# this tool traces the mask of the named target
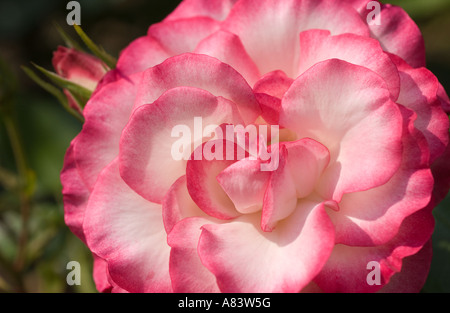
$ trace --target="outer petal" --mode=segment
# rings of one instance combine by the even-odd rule
[[[148,35],[156,39],[161,46],[171,55],[176,55],[193,51],[201,40],[207,37],[219,29],[219,23],[211,18],[205,17],[193,17],[195,18],[179,19],[171,21],[165,21],[151,26],[148,31]]]
[[[225,63],[230,65],[240,73],[247,81],[251,86],[256,82],[260,75],[259,71],[251,58],[249,57],[238,36],[225,31],[219,31],[201,41],[193,53],[205,54],[216,58]]]
[[[396,67],[390,58],[388,54],[384,53],[378,41],[374,39],[369,38],[352,34],[346,34],[331,36],[329,31],[319,30],[310,30],[300,33],[300,59],[299,74],[304,72],[313,65],[325,60],[335,58],[343,60],[356,65],[360,65],[374,71],[378,74],[385,80],[394,101],[397,99],[400,91],[400,78]]]
[[[82,130],[78,136],[74,148],[76,162],[81,177],[91,191],[101,170],[117,157],[119,150],[119,140],[123,129],[127,123],[131,114],[137,90],[137,82],[141,79],[141,74],[134,75],[105,85],[92,96],[85,108],[84,113],[86,121],[83,126]]]
[[[397,102],[413,110],[418,114],[415,123],[416,128],[424,134],[430,148],[430,163],[434,162],[438,156],[442,154],[449,141],[449,136],[448,132],[449,126],[449,118],[443,110],[438,94],[440,85],[437,79],[431,72],[424,68],[414,69],[397,57],[391,56],[399,70],[401,81],[401,91]]]
[[[222,292],[299,292],[318,273],[327,259],[334,244],[334,231],[331,223],[321,204],[317,205],[313,203],[302,203],[291,217],[280,223],[272,233],[262,232],[259,226],[259,215],[255,214],[242,216],[231,223],[220,225],[207,225],[203,226],[198,249],[202,263],[216,276],[219,287]]]
[[[296,132],[298,138],[311,138],[321,143],[329,149],[331,158],[330,164],[323,175],[317,189],[324,198],[339,201],[343,193],[369,189],[386,183],[398,169],[401,161],[402,145],[401,141],[402,131],[402,117],[398,106],[389,99],[390,95],[383,80],[372,71],[343,61],[334,59],[317,64],[299,77],[293,84],[283,98],[279,124]]]
[[[131,42],[120,54],[116,67],[123,75],[131,75],[131,74],[143,71],[162,62],[173,55],[170,54],[164,49],[156,39],[150,36],[142,36]]]
[[[108,266],[107,262],[103,259],[94,254],[93,277],[96,287],[99,292],[106,293],[111,292],[112,288],[113,288],[109,281],[110,277],[109,278]]]
[[[297,68],[299,44],[297,35],[302,31],[309,29],[328,29],[334,34],[345,33],[349,32],[369,36],[368,28],[359,15],[352,7],[337,1],[295,0],[280,1],[276,0],[249,0],[236,3],[222,27],[227,30],[238,35],[251,58],[253,59],[262,74],[277,70],[281,70],[294,79]]]
[[[381,6],[380,19],[380,25],[369,25],[372,37],[380,41],[381,45],[385,51],[398,55],[414,68],[425,66],[425,44],[419,28],[403,9],[399,7],[387,4]],[[364,20],[371,11],[366,10],[361,13]]]
[[[444,153],[431,165],[431,169],[433,174],[434,180],[433,200],[436,205],[440,203],[445,198],[448,193],[450,189],[450,143],[446,149]]]
[[[185,174],[186,160],[194,149],[205,140],[202,124],[206,126],[225,123],[240,124],[241,120],[234,103],[222,98],[218,98],[206,91],[194,88],[180,87],[169,90],[153,103],[137,108],[124,131],[120,140],[120,169],[123,179],[138,193],[150,201],[160,203],[172,184],[181,176]],[[183,146],[184,158],[178,159],[174,156],[173,151],[176,142],[181,140]],[[188,131],[180,138],[175,138],[181,134],[172,131],[181,124]],[[196,118],[201,120],[202,125],[196,124]]]
[[[445,90],[441,84],[439,84],[438,93],[438,97],[441,102],[442,107],[447,114],[450,114],[450,100]]]
[[[379,292],[386,293],[408,293],[419,292],[425,284],[429,271],[432,259],[432,245],[430,239],[423,247],[420,251],[413,255],[403,258],[401,271],[393,275],[389,281],[389,283],[379,290]]]
[[[403,158],[402,165],[389,182],[381,186],[365,191],[345,194],[339,205],[339,212],[329,212],[331,218],[336,226],[336,242],[354,246],[370,246],[384,244],[393,238],[397,233],[404,219],[415,212],[427,206],[430,201],[434,182],[429,166],[429,150],[425,139],[421,133],[414,128],[412,113],[405,109],[405,126],[403,140]]]
[[[62,171],[60,177],[63,188],[62,190],[64,206],[64,216],[65,222],[72,232],[84,242],[86,242],[85,236],[82,227],[86,207],[90,192],[81,178],[75,162],[73,146],[76,140],[75,138],[67,150]]]
[[[166,242],[166,235],[162,219],[161,206],[147,201],[138,195],[123,182],[119,174],[118,162],[114,161],[103,171],[96,184],[88,203],[84,225],[88,245],[93,252],[107,261],[111,278],[121,287],[131,292],[172,292],[168,266],[170,249]]]
[[[383,245],[374,247],[352,247],[339,244],[336,245],[330,257],[320,273],[314,280],[323,291],[328,292],[374,292],[379,290],[389,282],[391,277],[402,270],[402,264],[404,259],[415,254],[420,251],[430,238],[434,227],[434,220],[429,207],[417,212],[405,219],[397,235],[389,242]],[[414,267],[415,271],[405,271],[405,275],[399,275],[405,285],[408,281],[423,281],[428,272],[428,267]],[[370,272],[367,268],[370,261],[377,261],[380,265],[381,285],[369,285],[367,282],[367,277]],[[418,292],[422,286],[414,285],[419,288],[414,290]],[[428,261],[421,265],[429,266]],[[430,253],[430,249],[426,249],[425,253]],[[401,285],[396,282],[397,288]],[[402,286],[400,290],[405,290]],[[390,292],[395,291],[391,289]]]
[[[170,89],[182,86],[199,88],[208,91],[216,96],[221,96],[236,103],[240,113],[246,124],[253,122],[260,115],[260,109],[252,90],[243,77],[230,66],[214,58],[204,55],[188,54],[185,54],[168,59],[160,65],[146,71],[141,82],[136,101],[135,107],[145,104],[152,103],[162,95],[166,91]]]
[[[199,16],[206,16],[220,21],[226,18],[234,4],[238,0],[183,0],[179,6],[165,19],[168,20],[174,20],[182,18],[187,18]]]

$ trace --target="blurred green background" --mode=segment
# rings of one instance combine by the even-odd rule
[[[65,111],[56,99],[43,90],[27,77],[19,66],[33,62],[51,70],[51,55],[58,45],[65,44],[53,25],[54,21],[75,38],[75,32],[66,23],[66,5],[68,1],[54,0],[0,0],[0,205],[0,292],[96,292],[92,277],[92,259],[89,251],[64,225],[61,189],[59,178],[65,152],[70,142],[81,129],[81,123]],[[179,1],[113,0],[79,0],[81,7],[81,25],[86,33],[109,53],[115,56],[133,39],[146,33],[148,26],[161,20],[176,7]],[[409,13],[422,30],[426,42],[428,68],[437,76],[446,89],[450,92],[450,0],[405,0],[387,2],[400,5]],[[437,222],[433,237],[434,255],[430,275],[422,292],[450,292],[450,196],[434,211]],[[81,285],[69,286],[66,282],[66,264],[73,259],[81,264]]]

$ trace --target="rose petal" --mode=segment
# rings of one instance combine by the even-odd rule
[[[320,177],[329,164],[330,156],[328,149],[320,143],[309,138],[305,138],[296,141],[284,143],[288,153],[287,160],[288,170],[292,175],[297,194],[297,198],[304,198],[312,193]]]
[[[381,185],[387,182],[398,169],[400,165],[402,152],[402,117],[398,106],[390,100],[390,94],[383,79],[368,69],[339,60],[335,59],[319,63],[300,76],[292,85],[282,100],[282,109],[280,115],[280,124],[296,133],[298,138],[312,138],[328,148],[331,157],[330,164],[322,176],[317,190],[324,198],[339,201],[344,193],[365,190]]]
[[[84,222],[84,227],[89,248],[96,254],[107,261],[110,276],[120,287],[132,292],[172,292],[168,267],[170,247],[166,244],[166,234],[163,224],[160,205],[146,201],[127,186],[120,177],[118,161],[114,160],[101,174],[89,199]]]
[[[74,146],[75,159],[81,177],[90,191],[92,189],[101,170],[117,157],[119,150],[119,140],[123,129],[127,123],[131,114],[137,89],[137,84],[140,80],[142,74],[136,74],[127,78],[123,78],[105,85],[93,95],[87,104],[84,110],[85,122]]]
[[[64,219],[66,224],[74,234],[84,242],[86,242],[85,236],[82,227],[86,207],[90,193],[82,179],[76,166],[73,147],[77,139],[74,139],[67,150],[64,161],[63,168],[60,175],[60,179],[62,184],[62,191],[64,206]]]
[[[103,259],[94,254],[93,257],[94,257],[93,270],[93,277],[96,287],[99,292],[106,293],[111,292],[112,288],[113,288],[110,283],[109,280],[110,279],[108,270],[108,266],[107,262]]]
[[[204,55],[190,54],[188,53],[168,59],[163,63],[144,72],[136,100],[135,107],[138,107],[142,105],[152,103],[157,99],[166,91],[170,89],[182,86],[199,88],[208,91],[216,96],[221,96],[234,102],[238,107],[240,113],[246,124],[251,123],[260,115],[260,109],[252,90],[243,77],[230,66],[214,58]]]
[[[202,210],[210,216],[220,219],[228,220],[241,215],[236,209],[233,203],[221,187],[216,177],[225,169],[237,161],[239,155],[243,155],[243,157],[247,157],[245,150],[241,148],[236,144],[230,141],[219,139],[207,142],[197,148],[190,160],[187,163],[186,169],[187,187],[191,197],[198,206]],[[216,151],[220,146],[221,152],[218,156],[219,160],[216,157],[211,160],[207,159],[205,152],[205,147],[209,144],[214,144]],[[202,152],[202,157],[198,160],[193,156]]]
[[[413,110],[417,113],[417,118],[415,122],[415,127],[423,133],[430,147],[430,163],[434,162],[438,156],[442,154],[449,141],[449,136],[448,132],[449,126],[449,120],[447,115],[443,110],[441,103],[438,97],[439,83],[437,79],[431,72],[424,68],[414,69],[398,57],[393,56],[392,58],[396,64],[399,70],[401,81],[401,90],[397,103],[401,104]]]
[[[244,215],[229,223],[218,225],[210,224],[203,226],[198,248],[199,255],[203,264],[216,276],[218,285],[222,292],[299,292],[318,273],[327,259],[334,244],[334,231],[322,204],[303,202],[288,220],[281,222],[273,232],[263,232],[259,226],[259,214]]]
[[[197,252],[197,248],[201,231],[201,227],[206,224],[217,223],[221,223],[218,220],[209,218],[210,219],[196,217],[184,219],[175,225],[168,237],[168,243],[171,247],[170,262],[170,273],[174,292],[201,293],[205,293],[220,292],[216,282],[216,278],[202,263]]]
[[[299,74],[304,72],[309,68],[315,64],[328,59],[336,58],[356,65],[360,65],[373,71],[380,75],[385,81],[391,93],[393,102],[397,99],[400,91],[400,81],[398,72],[396,67],[388,55],[384,53],[378,41],[373,39],[348,33],[334,36],[331,36],[329,31],[319,30],[308,30],[300,34],[300,53]]]
[[[285,1],[270,0],[238,1],[221,27],[239,36],[246,50],[257,66],[262,74],[277,70],[282,70],[290,77],[295,78],[299,54],[299,43],[298,34],[302,31],[309,29],[327,29],[336,34],[351,32],[356,34],[369,36],[368,28],[362,20],[356,10],[346,4],[334,1],[294,0]]]
[[[194,17],[192,18],[180,19],[168,21],[167,20],[150,26],[148,33],[150,37],[155,38],[164,50],[171,55],[176,55],[188,52],[193,52],[196,47],[201,40],[213,33],[219,29],[219,23],[211,18],[205,17]]]
[[[251,87],[256,82],[260,75],[259,71],[251,58],[249,57],[238,36],[225,31],[217,31],[210,36],[202,40],[193,53],[204,54],[214,57],[231,66],[244,77]]]
[[[82,86],[92,91],[94,90],[100,80],[107,72],[102,62],[97,58],[89,54],[75,50],[76,49],[59,46],[57,51],[54,52],[52,63],[55,70],[60,76],[74,83]]]
[[[201,16],[206,16],[220,21],[226,18],[234,4],[238,0],[183,0],[177,7],[166,19],[168,21],[177,19],[194,17]]]
[[[183,175],[172,185],[164,198],[162,202],[163,216],[164,223],[166,231],[169,234],[174,226],[180,221],[185,218],[192,217],[207,217],[208,215],[200,209],[192,199],[189,194],[187,187],[186,179],[186,175]]]
[[[420,251],[430,238],[434,227],[434,220],[430,208],[425,208],[415,213],[404,220],[397,236],[386,244],[374,247],[352,247],[340,244],[336,245],[331,255],[326,264],[314,280],[324,292],[374,292],[379,290],[390,281],[391,277],[402,270],[402,264],[404,259],[415,254]],[[368,263],[373,261],[378,262],[380,271],[380,285],[369,285],[366,278],[371,271],[367,269]],[[420,280],[424,281],[423,277],[427,274],[427,268],[421,268],[418,272],[408,271],[401,278],[405,284],[408,280],[415,281]],[[420,288],[413,291],[418,292]]]
[[[287,217],[297,208],[297,196],[295,183],[290,171],[290,169],[287,165],[287,156],[288,152],[285,145],[280,145],[278,168],[274,171],[272,171],[264,196],[261,221],[261,229],[264,231],[273,231],[278,221]]]
[[[411,112],[405,112],[405,126],[403,138],[403,157],[402,166],[389,182],[381,186],[365,191],[345,194],[339,205],[339,212],[329,212],[331,218],[336,227],[336,242],[354,246],[370,246],[384,244],[393,238],[397,233],[404,219],[415,212],[427,206],[430,201],[434,181],[429,167],[428,148],[426,141],[422,134],[414,128],[414,118]]]
[[[227,167],[217,176],[217,180],[222,188],[226,193],[233,203],[237,211],[244,214],[253,213],[260,210],[262,207],[264,195],[270,176],[270,172],[266,171],[261,171],[261,161],[258,159],[256,160],[245,158]]]
[[[123,178],[131,188],[150,201],[160,203],[172,184],[181,176],[185,174],[186,162],[191,153],[193,144],[194,149],[206,139],[203,133],[203,126],[226,123],[238,124],[242,122],[236,108],[235,104],[223,98],[216,97],[204,90],[187,87],[179,87],[171,89],[162,95],[158,100],[151,104],[144,105],[136,109],[124,131],[120,140],[120,170]],[[184,157],[177,159],[173,151],[177,142],[182,141]],[[176,138],[181,135],[172,131],[181,125],[184,129],[181,138]],[[196,118],[202,123],[196,125]]]
[[[403,59],[414,68],[425,66],[425,46],[423,38],[419,28],[403,9],[397,6],[386,4],[381,6],[380,17],[380,25],[372,24],[374,25],[369,24],[372,37],[378,40],[385,51],[395,54]],[[366,9],[362,14],[363,19],[366,20],[367,15],[372,12]]]
[[[430,239],[423,247],[420,251],[413,255],[404,258],[402,262],[402,268],[400,272],[396,273],[390,278],[389,283],[378,291],[382,293],[412,293],[421,291],[427,279],[432,259],[432,245]]]
[[[129,75],[143,71],[151,67],[161,63],[172,55],[162,47],[156,39],[150,36],[142,36],[132,41],[120,54],[116,67],[123,75]]]

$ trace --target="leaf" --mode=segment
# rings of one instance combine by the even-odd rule
[[[21,66],[22,69],[27,75],[29,77],[36,83],[45,90],[54,96],[62,105],[68,112],[76,118],[83,123],[84,122],[84,118],[75,110],[69,106],[68,100],[61,90],[60,90],[51,84],[47,82],[44,81],[40,78],[29,68],[25,66]]]
[[[96,45],[87,35],[82,29],[79,25],[74,24],[74,26],[75,30],[80,37],[93,54],[99,58],[111,69],[115,68],[117,61],[114,57],[110,55],[101,47]]]
[[[83,100],[88,101],[92,93],[92,91],[84,87],[72,82],[69,80],[63,78],[57,74],[53,72],[47,70],[42,67],[37,65],[33,63],[34,66],[45,75],[55,84],[60,87],[64,89],[67,89],[78,96]]]
[[[55,22],[54,25],[54,26],[64,41],[66,46],[70,48],[73,48],[79,51],[84,52],[84,50],[79,43],[66,33],[60,25]]]

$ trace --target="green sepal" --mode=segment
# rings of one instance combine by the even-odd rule
[[[101,47],[96,45],[87,35],[82,29],[79,25],[73,24],[75,30],[82,40],[95,56],[96,56],[100,59],[111,69],[115,68],[117,61],[114,57],[110,55]]]
[[[69,113],[79,120],[79,121],[84,122],[84,117],[78,112],[70,106],[67,98],[62,91],[53,85],[43,80],[35,73],[29,68],[25,66],[21,66],[22,70],[24,71],[26,75],[41,87],[55,97]]]

